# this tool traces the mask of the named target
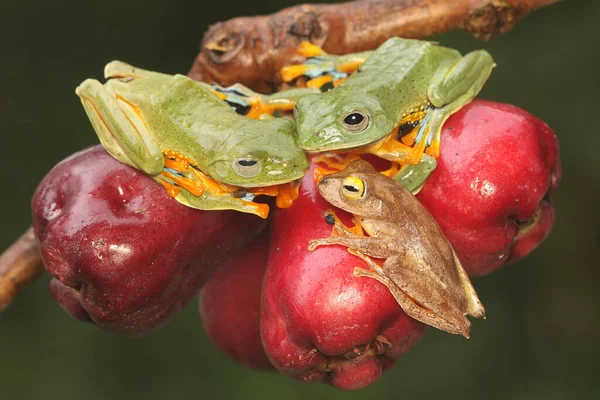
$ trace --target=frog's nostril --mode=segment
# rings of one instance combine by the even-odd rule
[[[323,187],[327,185],[329,181],[329,178],[325,177],[324,177],[318,182],[318,186],[321,187]]]

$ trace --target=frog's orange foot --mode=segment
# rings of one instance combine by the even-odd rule
[[[253,213],[263,219],[267,219],[270,209],[269,205],[260,203],[251,203],[254,210],[254,212]]]
[[[343,155],[341,155],[334,153],[325,153],[312,159],[314,163],[326,164],[326,168],[320,167],[316,168],[313,174],[313,181],[317,184],[327,175],[344,170],[349,163],[355,160],[361,159],[360,155],[355,153]]]
[[[341,72],[343,72],[349,75],[353,74],[360,66],[364,63],[365,59],[355,59],[339,64],[336,69]]]
[[[229,185],[217,182],[211,177],[207,175],[195,167],[191,166],[188,170],[191,174],[195,181],[199,182],[207,191],[214,195],[220,195],[231,194],[239,190],[239,188],[234,186]]]
[[[441,152],[440,151],[440,139],[436,138],[435,137],[432,141],[431,145],[426,149],[426,154],[427,154],[436,159],[440,157]]]
[[[225,93],[212,89],[211,92],[212,93],[219,98],[224,101],[225,101],[229,98],[228,97]]]
[[[244,115],[247,117],[253,119],[259,119],[262,114],[267,114],[271,115],[275,110],[262,102],[259,97],[253,97],[248,100],[250,107],[249,111]]]
[[[191,179],[187,177],[181,173],[177,171],[167,168],[162,171],[160,175],[161,183],[165,181],[172,186],[177,186],[184,189],[188,191],[195,196],[201,196],[204,192],[204,187],[201,182]],[[175,191],[171,188],[162,183],[166,187],[170,194],[175,193]]]
[[[320,167],[316,167],[313,173],[313,181],[317,184],[326,176],[333,173],[340,171],[338,170],[333,170],[325,168]]]
[[[251,188],[245,192],[250,193],[255,196],[263,195],[273,197],[277,196],[279,192],[279,190],[277,186],[269,186],[265,187]]]
[[[290,207],[293,203],[299,196],[299,190],[301,179],[296,180],[296,181],[281,185],[277,185],[278,192],[276,195],[276,206],[279,208],[286,208]]]
[[[390,168],[386,169],[388,170],[380,171],[381,175],[382,174],[390,178],[392,178],[400,171],[401,167],[401,165],[395,162],[392,162]]]
[[[280,73],[282,80],[287,83],[293,81],[293,80],[306,75],[306,73],[310,68],[305,65],[302,64],[298,65],[292,65],[281,68]]]
[[[345,169],[347,165],[353,161],[361,158],[358,153],[350,153],[343,155],[335,153],[328,152],[313,158],[313,162],[318,163],[325,164],[327,168],[331,169],[337,172]]]
[[[158,181],[167,191],[170,196],[170,197],[175,198],[180,193],[181,189],[177,186],[170,182],[164,179],[158,179]]]
[[[347,227],[338,217],[333,210],[327,210],[322,213],[326,223],[333,226],[331,237],[344,236],[364,236],[364,232],[360,223],[354,216],[353,221],[354,225],[351,227]]]
[[[409,164],[413,164],[414,165],[418,164],[421,160],[421,158],[425,151],[425,144],[426,143],[422,142],[414,146],[409,152],[406,156],[404,161]]]
[[[338,79],[333,82],[334,87],[336,87],[343,83],[343,82],[347,80],[347,76],[346,78],[342,78]]]
[[[311,79],[306,82],[306,87],[311,88],[316,88],[320,89],[325,85],[333,81],[333,77],[329,75],[324,75],[319,77]]]
[[[298,47],[297,50],[298,54],[306,58],[310,58],[318,56],[323,55],[324,53],[322,49],[316,45],[313,44],[308,41],[302,41]]]

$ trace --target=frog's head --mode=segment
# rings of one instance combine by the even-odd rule
[[[218,155],[214,162],[210,163],[206,172],[221,182],[241,187],[258,187],[282,184],[301,178],[305,173],[309,166],[306,154],[297,146],[295,132],[295,124],[289,120],[277,118],[266,120],[254,120],[246,119],[243,134],[239,135],[239,140],[234,141],[232,135],[227,142],[231,144],[228,149],[215,149]]]
[[[297,100],[295,111],[298,127],[299,144],[302,149],[315,152],[331,150],[345,149],[363,146],[382,138],[393,129],[393,123],[386,115],[378,100],[375,96],[362,92],[358,94],[339,92],[335,90],[325,93],[304,96]]]
[[[369,163],[363,160],[356,160],[347,165],[345,169],[339,172],[327,175],[319,182],[318,187],[319,193],[331,204],[350,213],[364,218],[375,219],[384,219],[388,218],[392,215],[392,211],[389,206],[390,200],[385,198],[380,194],[386,192],[385,187],[390,184],[391,180],[375,170]]]

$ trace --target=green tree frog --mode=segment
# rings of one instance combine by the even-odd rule
[[[358,66],[354,73],[334,88],[324,93],[306,95],[297,100],[295,111],[300,147],[309,152],[346,151],[352,149],[357,152],[373,154],[402,165],[426,162],[428,171],[435,168],[435,159],[439,157],[441,128],[449,116],[471,101],[479,92],[488,78],[495,64],[490,54],[483,50],[477,50],[462,56],[458,51],[425,41],[397,38],[390,38],[372,53],[361,53],[366,60]],[[395,179],[402,181],[404,175],[402,169]]]
[[[230,209],[257,214],[265,219],[268,214],[268,205],[253,203],[254,196],[259,194],[278,195],[283,192],[280,185],[295,181],[303,176],[308,167],[308,161],[303,151],[297,146],[294,121],[282,118],[250,119],[238,114],[216,94],[214,88],[181,75],[169,75],[140,69],[118,61],[113,61],[105,66],[105,78],[109,80],[104,85],[93,79],[86,79],[76,90],[103,147],[118,160],[148,174],[162,184],[176,200],[191,207],[205,210]]]
[[[326,213],[326,221],[334,226],[337,236],[311,240],[308,248],[313,251],[317,246],[339,244],[347,247],[349,252],[356,255],[365,261],[371,270],[356,267],[353,274],[357,277],[367,277],[377,280],[387,287],[404,311],[411,317],[439,329],[468,338],[471,324],[465,316],[485,317],[485,310],[469,278],[450,244],[435,220],[423,205],[400,183],[379,173],[366,161],[354,160],[342,171],[324,177],[318,185],[319,192],[329,203],[354,215],[355,227],[348,229],[330,212]],[[382,266],[370,257],[385,259]],[[363,229],[369,236],[362,234]]]

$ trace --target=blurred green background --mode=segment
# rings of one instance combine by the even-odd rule
[[[394,398],[417,399],[600,399],[600,292],[596,286],[600,281],[600,172],[600,1],[565,1],[532,14],[507,34],[486,45],[460,32],[436,38],[444,44],[465,51],[484,46],[492,53],[498,65],[480,97],[515,104],[548,122],[560,139],[563,168],[562,182],[553,198],[558,213],[554,231],[547,241],[527,259],[475,282],[488,313],[488,321],[476,322],[469,341],[432,329],[425,338],[373,387],[348,394],[324,385],[296,382],[278,374],[260,373],[235,365],[213,348],[202,331],[194,302],[171,324],[148,337],[137,339],[120,338],[73,320],[54,303],[47,290],[47,275],[28,287],[7,311],[0,315],[0,399],[153,399],[240,398],[268,400],[283,397],[289,400],[311,397],[331,399]],[[187,73],[207,25],[236,16],[270,13],[296,2],[286,0],[210,2],[193,0],[151,0],[137,1],[1,0],[0,5],[0,133],[2,141],[0,250],[5,248],[31,224],[29,202],[38,182],[55,163],[97,140],[73,89],[86,77],[101,77],[104,63],[117,58],[145,68],[171,73]]]

